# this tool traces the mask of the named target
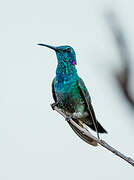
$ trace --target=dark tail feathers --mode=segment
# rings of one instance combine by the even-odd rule
[[[97,120],[97,129],[99,133],[107,133],[107,132],[101,125]],[[94,125],[92,124],[93,125],[88,125],[92,130],[96,131]]]

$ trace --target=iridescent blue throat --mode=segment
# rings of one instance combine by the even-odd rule
[[[71,66],[65,68],[65,66],[63,69],[63,65],[62,63],[62,67],[59,63],[56,70],[56,77],[55,86],[55,90],[59,92],[59,91],[63,91],[61,92],[65,91],[67,92],[69,87],[70,90],[70,86],[75,83],[77,82],[78,78],[77,70],[76,70],[75,66],[71,65]]]

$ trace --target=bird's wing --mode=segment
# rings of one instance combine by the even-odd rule
[[[95,128],[97,128],[97,123],[96,117],[91,103],[91,99],[87,89],[82,79],[80,77],[78,80],[78,87],[83,98],[87,106],[88,111],[94,126],[96,126]]]
[[[57,102],[56,96],[54,88],[54,85],[55,77],[52,82],[52,93],[54,101]]]

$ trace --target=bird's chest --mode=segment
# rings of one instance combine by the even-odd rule
[[[71,79],[69,80],[59,81],[55,81],[54,88],[55,86],[56,98],[59,103],[59,106],[65,110],[67,111],[74,112],[76,107],[79,102],[80,104],[82,100],[81,97],[77,84],[77,79],[76,81],[72,81]]]

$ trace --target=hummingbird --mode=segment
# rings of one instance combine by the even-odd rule
[[[66,119],[71,127],[78,136],[83,140],[89,144],[94,145],[92,146],[97,146],[97,142],[91,138],[88,138],[88,137],[84,135],[70,123],[69,122],[70,118],[71,118],[82,127],[87,129],[90,128],[95,131],[97,132],[97,134],[99,139],[99,133],[107,133],[107,132],[97,120],[95,114],[93,107],[91,103],[91,98],[83,80],[78,76],[76,68],[76,55],[74,49],[70,46],[66,45],[62,46],[53,46],[45,44],[38,44],[38,45],[47,47],[55,51],[57,57],[58,63],[56,71],[56,77],[53,79],[52,84],[52,93],[54,101],[55,101],[52,105],[52,107],[56,106],[60,109],[67,115]]]

